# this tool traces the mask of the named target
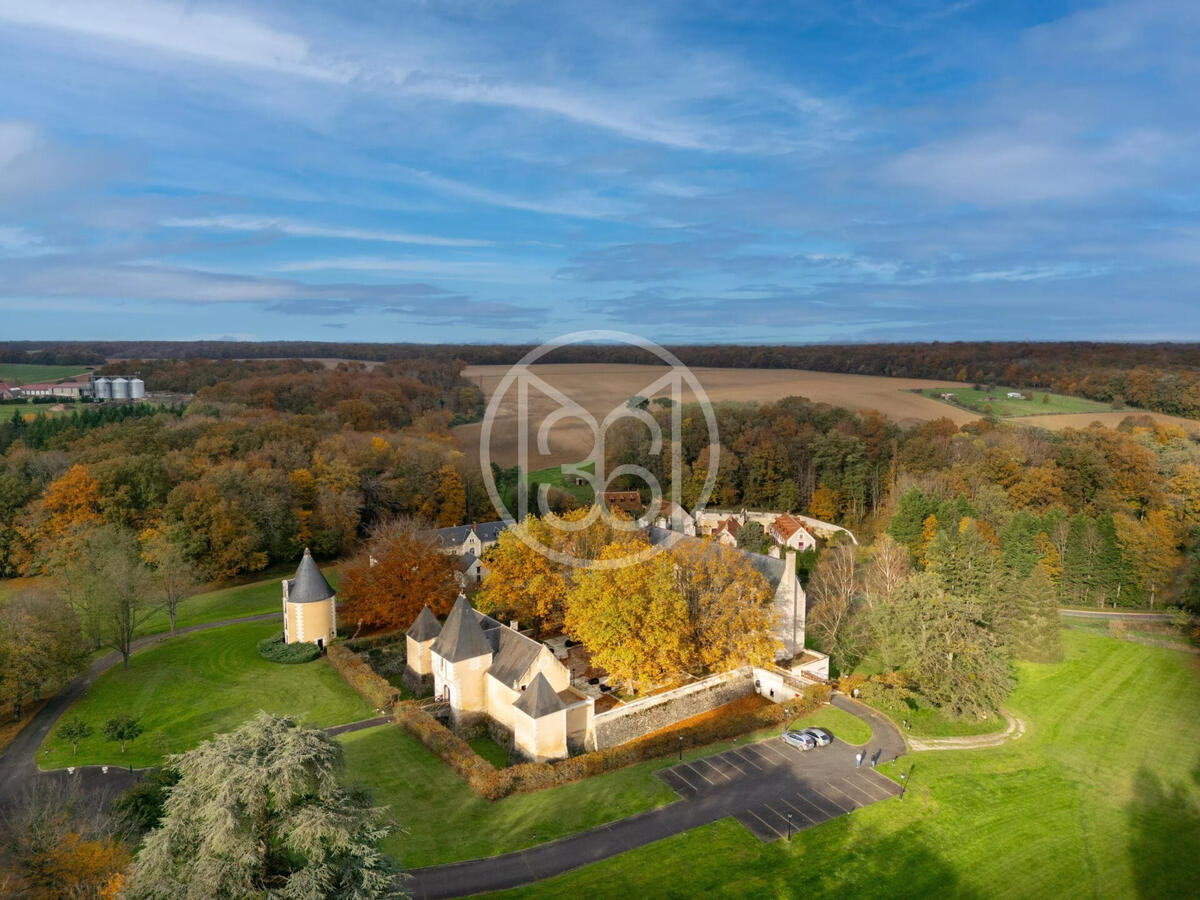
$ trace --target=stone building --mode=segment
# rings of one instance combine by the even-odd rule
[[[282,580],[282,593],[285,643],[310,642],[323,649],[336,637],[336,594],[306,548],[294,578]]]
[[[569,745],[584,746],[591,723],[595,701],[571,687],[569,671],[547,646],[473,609],[463,595],[440,626],[428,608],[423,609],[406,636],[408,667],[405,683],[426,684],[431,680],[434,694],[449,703],[452,724],[462,732],[484,726],[503,739],[510,739],[519,754],[537,761],[566,758]]]

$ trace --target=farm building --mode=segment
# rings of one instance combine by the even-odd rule
[[[634,489],[624,491],[608,491],[602,492],[601,497],[604,505],[610,509],[620,509],[626,511],[638,510],[642,508],[642,501],[640,493]]]
[[[803,552],[815,547],[816,541],[815,537],[801,521],[789,514],[785,513],[776,518],[769,528],[769,534],[777,542],[785,547]]]

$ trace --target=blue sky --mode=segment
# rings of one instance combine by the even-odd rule
[[[621,329],[664,342],[792,342],[929,339],[1200,339],[1200,9],[1193,0],[1102,4],[967,2],[591,2],[253,3],[0,0],[0,337],[18,339],[212,338],[480,342],[532,341],[583,328]]]

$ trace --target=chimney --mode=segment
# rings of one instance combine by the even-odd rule
[[[519,622],[515,619],[511,619],[509,625],[509,627],[514,631],[519,631]]]
[[[799,652],[801,648],[797,646],[799,619],[799,593],[796,582],[796,552],[790,549],[786,552],[784,576],[792,604],[792,641],[791,651],[794,655]]]

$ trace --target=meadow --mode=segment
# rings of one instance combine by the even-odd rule
[[[879,769],[892,777],[909,774],[908,797],[877,804],[797,834],[791,843],[761,844],[736,822],[728,819],[547,881],[495,896],[531,898],[572,896],[737,897],[1136,897],[1190,897],[1200,876],[1200,715],[1200,664],[1192,655],[1064,630],[1065,662],[1051,665],[1020,664],[1018,685],[1007,704],[1033,727],[1024,738],[993,749],[913,753]]]
[[[957,409],[964,408],[978,415],[988,412],[1001,418],[1046,415],[1111,412],[1112,406],[1088,399],[1043,391],[1005,387],[994,387],[990,390],[978,389],[961,385],[953,388],[925,388],[920,391],[922,395]],[[1008,399],[1007,394],[1014,391],[1022,393],[1027,399]],[[945,400],[940,396],[944,393],[954,394],[954,400]],[[1133,410],[1124,414],[1132,414],[1139,411]]]
[[[59,721],[78,716],[93,727],[96,732],[80,744],[77,755],[52,730],[38,755],[38,766],[48,769],[80,764],[155,765],[167,754],[186,750],[217,733],[232,730],[262,710],[295,716],[306,725],[325,727],[372,717],[374,709],[347,685],[324,657],[298,666],[264,661],[257,653],[256,642],[280,630],[279,622],[265,621],[222,627],[173,638],[133,654],[128,670],[118,665],[101,676]],[[145,732],[129,745],[125,753],[101,734],[106,719],[123,713],[139,718]]]
[[[91,368],[80,366],[37,365],[29,364],[0,363],[0,382],[17,385],[50,381],[66,378],[88,372]]]

